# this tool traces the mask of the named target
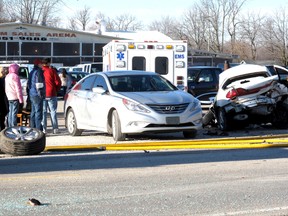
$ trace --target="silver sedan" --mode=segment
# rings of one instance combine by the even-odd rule
[[[90,74],[78,82],[65,97],[65,105],[64,109],[65,123],[69,133],[74,136],[81,135],[83,130],[95,130],[107,133],[113,135],[114,141],[121,141],[125,140],[127,134],[138,134],[146,132],[152,133],[175,132],[182,131],[185,138],[193,138],[197,135],[197,130],[202,127],[202,109],[199,101],[188,93],[178,89],[167,80],[158,74],[153,72],[139,71],[113,71],[111,72],[102,72]]]

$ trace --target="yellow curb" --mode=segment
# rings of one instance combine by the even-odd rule
[[[175,149],[217,149],[225,149],[232,148],[230,149],[239,148],[260,148],[283,147],[288,147],[288,139],[284,139],[288,136],[286,136],[282,140],[280,136],[273,136],[279,138],[277,139],[270,136],[265,138],[261,137],[239,138],[213,139],[194,140],[186,141],[180,141],[182,140],[174,141],[169,141],[147,142],[143,142],[133,143],[131,142],[127,143],[105,144],[74,145],[66,146],[50,146],[46,147],[44,151],[62,151],[79,150],[77,151],[86,150],[108,150],[112,151],[121,150],[144,150]]]

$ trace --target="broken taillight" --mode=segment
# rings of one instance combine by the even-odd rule
[[[226,98],[231,99],[235,99],[238,95],[239,97],[237,90],[236,89],[232,89],[229,91],[228,92],[226,95]]]
[[[260,87],[259,87],[252,89],[248,89],[240,88],[234,89],[234,88],[227,92],[229,93],[226,94],[226,98],[233,99],[234,99],[239,96],[243,96],[251,94],[254,94],[260,91],[260,90],[269,86],[273,83],[271,82],[267,84]]]

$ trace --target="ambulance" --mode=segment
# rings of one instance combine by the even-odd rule
[[[172,40],[168,42],[148,41],[122,40],[113,40],[107,44],[103,48],[103,71],[128,70],[137,70],[150,71],[158,73],[167,79],[176,86],[180,89],[187,90],[187,57],[188,53],[187,48],[187,41],[177,40]]]

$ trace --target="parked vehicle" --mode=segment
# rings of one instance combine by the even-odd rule
[[[78,71],[76,72],[69,72],[67,73],[71,76],[72,80],[72,87],[80,80],[84,77],[90,74],[88,72]]]
[[[284,67],[277,65],[266,65],[267,68],[271,74],[272,75],[278,75],[279,79],[279,82],[283,84],[287,87],[288,87],[288,69]]]
[[[80,80],[84,77],[88,75],[90,73],[79,71],[69,72],[68,70],[68,73],[70,76],[72,80],[71,85],[69,88],[71,88]],[[63,88],[62,86],[60,90],[57,95],[57,96],[61,96],[64,97],[65,93]]]
[[[277,128],[288,128],[288,90],[286,86],[282,84],[279,78],[279,74],[273,75],[266,66],[243,64],[226,70],[219,75],[219,89],[214,101],[214,102],[209,111],[203,118],[203,126],[215,121],[221,130],[230,130],[236,127],[244,127],[251,123],[270,123]]]
[[[103,47],[103,71],[126,70],[139,70],[155,72],[163,76],[178,88],[183,90],[187,89],[187,62],[188,54],[187,41],[178,40],[156,41],[146,40],[113,40]]]
[[[214,99],[217,93],[219,86],[219,74],[223,71],[220,68],[212,66],[191,66],[189,67],[188,68],[188,92],[194,96],[198,99],[199,99],[202,105],[210,105]]]
[[[96,62],[98,63],[93,62],[95,63],[84,63],[76,65],[75,67],[81,68],[81,72],[82,71],[89,73],[94,73],[102,71],[102,62]]]
[[[180,90],[163,77],[155,72],[137,71],[124,71],[100,72],[91,74],[85,77],[77,83],[65,97],[65,105],[64,109],[65,123],[69,133],[74,136],[81,135],[83,130],[98,130],[113,135],[114,141],[120,141],[124,140],[127,134],[137,134],[147,132],[183,132],[184,137],[189,138],[195,137],[198,129],[202,128],[202,111],[199,100],[195,98],[190,94],[184,91]]]

